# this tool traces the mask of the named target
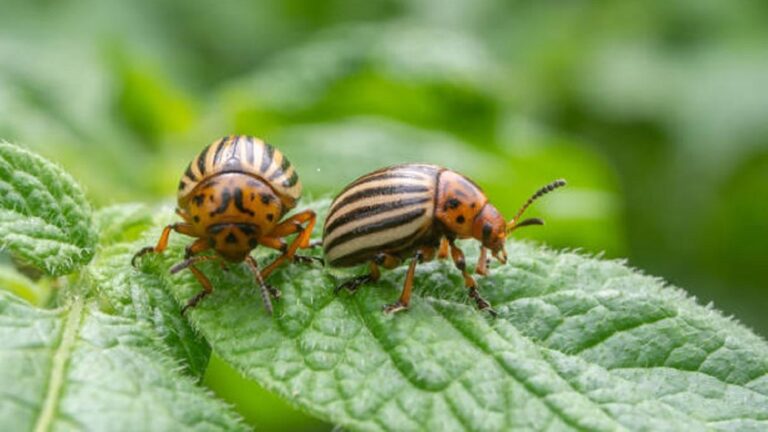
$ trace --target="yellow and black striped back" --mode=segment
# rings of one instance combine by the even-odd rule
[[[342,191],[332,204],[324,226],[323,245],[327,262],[334,266],[346,266],[355,265],[369,260],[379,252],[395,253],[407,250],[429,233],[433,225],[437,179],[442,168],[433,165],[407,164],[382,169],[359,178]]]
[[[268,183],[282,199],[286,209],[293,208],[300,196],[302,187],[296,171],[283,153],[261,140],[251,136],[234,135],[222,138],[203,149],[197,157],[190,162],[180,182],[177,196],[180,202],[190,194],[198,184],[218,174],[229,172],[240,172],[259,177]]]

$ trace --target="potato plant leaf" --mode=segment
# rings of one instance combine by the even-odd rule
[[[94,430],[126,431],[149,430],[177,430],[222,431],[245,430],[238,417],[194,383],[192,379],[179,373],[177,366],[166,353],[166,347],[151,333],[148,324],[100,312],[94,302],[75,297],[67,305],[56,310],[44,310],[35,308],[7,292],[0,291],[0,380],[0,430],[9,431]]]
[[[192,329],[187,320],[182,316],[165,280],[148,274],[135,271],[131,264],[131,258],[142,245],[120,240],[135,240],[133,237],[152,224],[150,208],[145,206],[129,205],[120,205],[106,208],[96,212],[96,218],[100,230],[101,248],[92,263],[84,271],[92,291],[99,298],[102,308],[114,314],[148,324],[151,330],[167,344],[169,354],[182,363],[187,371],[198,378],[203,376],[210,357],[210,348],[204,339]]]
[[[237,264],[224,272],[215,262],[202,266],[217,290],[190,314],[191,320],[221,357],[258,382],[314,415],[353,430],[597,430],[765,430],[768,426],[768,346],[764,340],[709,307],[700,306],[680,290],[614,261],[604,261],[574,253],[556,252],[512,241],[508,246],[510,258],[506,266],[493,265],[491,276],[479,278],[482,292],[501,315],[497,320],[477,311],[467,300],[459,274],[449,262],[437,261],[419,266],[411,310],[394,316],[383,315],[381,307],[397,298],[406,269],[388,271],[379,283],[361,288],[356,294],[332,294],[335,286],[355,271],[328,270],[315,266],[292,265],[276,273],[270,281],[283,292],[272,317],[266,314],[251,276]],[[185,240],[177,238],[168,252],[144,267],[143,272],[173,282],[169,284],[181,305],[200,289],[189,273],[170,277],[165,269],[180,258]],[[469,259],[477,258],[477,244],[463,243]],[[308,205],[324,214],[328,201]],[[257,255],[262,262],[275,255],[260,250]]]
[[[66,173],[57,166],[35,154],[9,143],[0,141],[0,248],[7,249],[15,256],[53,276],[68,274],[88,262],[93,257],[96,235],[92,221],[91,208],[78,184]]]

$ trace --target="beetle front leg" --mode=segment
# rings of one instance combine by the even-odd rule
[[[200,301],[213,292],[213,287],[210,280],[194,265],[203,262],[213,260],[220,260],[221,258],[217,256],[212,256],[206,255],[189,258],[175,266],[170,270],[171,274],[175,274],[185,269],[189,269],[203,288],[198,294],[189,300],[184,308],[182,309],[181,314],[185,315],[188,310],[197,306]]]
[[[156,246],[150,246],[143,248],[134,255],[131,261],[132,265],[135,267],[138,258],[149,253],[162,253],[167,247],[170,234],[173,231],[186,235],[194,237],[195,235],[193,225],[183,222],[168,225],[164,228]]]
[[[261,277],[266,280],[274,270],[287,261],[292,260],[296,252],[300,248],[306,249],[310,247],[310,238],[316,222],[316,216],[313,210],[307,210],[293,216],[280,224],[267,236],[259,240],[259,243],[265,246],[274,248],[278,244],[283,254],[261,271]],[[299,234],[287,248],[281,238],[298,232]],[[306,222],[306,226],[302,225]]]
[[[495,317],[498,314],[492,309],[490,304],[481,296],[478,290],[476,281],[467,270],[465,257],[462,251],[451,240],[450,247],[451,255],[455,265],[462,273],[465,282],[465,286],[469,289],[469,296],[474,299],[479,310],[486,310]]]

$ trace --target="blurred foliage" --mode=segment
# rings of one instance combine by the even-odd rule
[[[241,132],[262,136],[284,150],[297,166],[308,191],[315,196],[330,194],[364,171],[383,164],[414,160],[443,163],[476,179],[505,214],[511,214],[536,187],[556,177],[567,177],[571,186],[531,210],[550,224],[520,234],[560,248],[578,248],[612,257],[626,256],[631,264],[683,286],[698,287],[701,302],[712,301],[764,335],[767,331],[768,239],[768,100],[763,93],[768,81],[768,2],[753,0],[506,2],[501,0],[249,1],[140,0],[129,2],[89,0],[36,1],[0,0],[0,138],[23,144],[60,163],[87,186],[89,198],[101,206],[118,202],[169,199],[186,164],[202,146],[222,135]],[[226,394],[232,402],[249,396]]]

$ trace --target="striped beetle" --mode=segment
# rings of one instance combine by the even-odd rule
[[[498,210],[489,202],[480,188],[467,177],[442,167],[423,164],[406,164],[385,168],[360,177],[349,185],[334,199],[324,226],[323,241],[326,261],[330,266],[345,267],[370,262],[370,273],[352,279],[337,287],[336,292],[344,288],[353,293],[360,285],[378,280],[380,276],[380,267],[390,269],[400,265],[407,257],[411,259],[399,301],[384,307],[385,312],[392,313],[408,308],[416,266],[420,262],[432,260],[436,255],[441,258],[451,256],[457,268],[462,272],[466,287],[480,310],[486,310],[495,315],[488,302],[480,296],[476,282],[467,269],[464,254],[455,244],[456,239],[473,238],[481,241],[481,254],[475,271],[482,275],[487,274],[487,248],[500,263],[506,263],[505,238],[514,230],[526,226],[544,224],[541,219],[533,218],[520,221],[520,217],[535,200],[547,193],[566,184],[565,180],[557,180],[540,189],[527,201],[510,222],[506,222]]]
[[[200,262],[214,260],[247,263],[260,287],[262,298],[268,313],[273,313],[270,297],[279,298],[279,291],[264,282],[274,270],[287,261],[308,259],[294,255],[299,248],[308,248],[316,217],[314,211],[306,210],[280,222],[287,212],[295,207],[302,188],[297,173],[284,155],[269,144],[251,136],[229,136],[216,141],[205,148],[189,164],[179,184],[177,214],[185,221],[165,226],[157,245],[144,248],[134,255],[132,262],[135,266],[137,258],[148,253],[161,253],[166,249],[171,231],[197,238],[186,250],[185,260],[171,269],[174,274],[186,268],[190,270],[202,286],[202,291],[189,300],[182,313],[195,306],[213,290],[211,282],[195,265]],[[261,270],[250,253],[258,244],[283,252],[276,260]],[[297,232],[297,236],[289,245],[284,238]],[[212,249],[215,255],[198,255]]]

